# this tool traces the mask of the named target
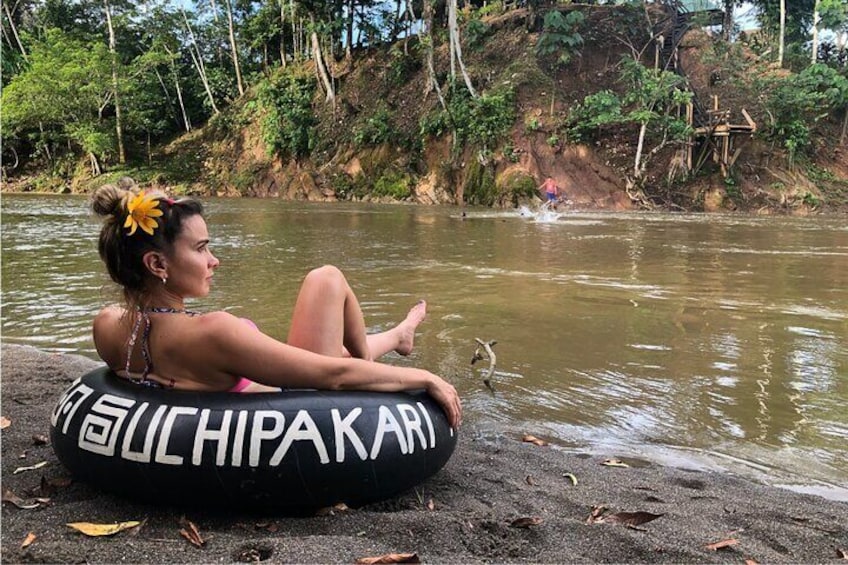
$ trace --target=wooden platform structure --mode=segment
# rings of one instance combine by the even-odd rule
[[[688,170],[693,170],[693,151],[697,138],[702,138],[706,141],[705,146],[712,148],[712,160],[720,165],[722,173],[725,177],[729,176],[729,172],[741,153],[741,142],[750,139],[757,130],[757,125],[746,110],[742,107],[741,112],[747,123],[743,124],[734,124],[730,122],[731,110],[719,110],[718,95],[712,95],[712,109],[707,112],[708,116],[707,124],[694,128],[687,152],[687,162]],[[692,127],[694,119],[694,106],[690,102],[687,106],[687,123]],[[705,157],[699,160],[698,167],[703,163]]]

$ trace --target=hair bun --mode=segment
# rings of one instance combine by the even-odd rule
[[[97,189],[92,196],[92,210],[97,214],[101,216],[108,216],[112,215],[117,216],[123,215],[124,211],[124,203],[130,194],[128,190],[111,184],[107,184]]]

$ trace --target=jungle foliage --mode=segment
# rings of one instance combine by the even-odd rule
[[[85,169],[91,177],[126,167],[152,167],[157,148],[208,123],[237,128],[256,120],[271,159],[311,159],[319,148],[343,141],[358,149],[395,144],[415,153],[435,137],[451,136],[455,158],[470,148],[481,163],[471,196],[483,204],[499,198],[489,162],[498,152],[511,162],[518,160],[515,143],[508,134],[522,117],[518,107],[521,82],[511,82],[513,60],[500,71],[468,69],[458,60],[462,76],[454,71],[455,53],[449,67],[432,66],[434,49],[457,51],[461,45],[470,58],[487,59],[486,46],[495,31],[494,21],[509,9],[502,3],[473,0],[460,9],[455,30],[448,22],[457,15],[455,0],[406,5],[360,0],[248,0],[230,3],[104,0],[3,0],[2,41],[3,176],[39,172],[66,179]],[[755,0],[759,32],[745,35],[728,26],[715,40],[715,67],[753,100],[766,118],[758,135],[786,151],[792,164],[812,154],[816,133],[824,123],[843,122],[842,144],[848,133],[848,6],[843,0],[805,0],[781,3],[776,0]],[[566,118],[545,132],[549,145],[597,140],[606,131],[628,131],[639,132],[633,170],[636,178],[658,147],[677,144],[689,133],[676,110],[690,95],[680,76],[650,65],[645,37],[645,16],[656,3],[621,1],[621,9],[609,14],[615,30],[606,37],[587,23],[586,10],[566,3],[531,1],[526,27],[537,39],[533,69],[550,74],[582,66],[582,59],[605,40],[630,47],[634,55],[611,63],[620,80],[615,88],[602,85],[570,104]],[[398,89],[426,73],[428,85],[412,128],[402,130],[397,108],[382,100],[357,116],[350,130],[333,137],[319,120],[338,111],[333,94],[353,64],[353,54],[380,48],[388,51],[388,70],[378,69],[387,88]],[[377,190],[386,196],[403,197],[418,171],[390,169]],[[720,7],[727,9],[743,4],[736,0],[721,0]],[[778,61],[778,42],[787,53]],[[128,164],[119,162],[125,145]],[[363,187],[341,191],[360,194]]]

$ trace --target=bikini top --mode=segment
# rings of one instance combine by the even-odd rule
[[[149,379],[148,376],[153,369],[153,364],[149,349],[149,337],[151,328],[150,313],[185,314],[191,316],[196,316],[200,313],[182,309],[178,309],[166,307],[147,307],[138,309],[139,314],[134,324],[128,344],[125,369],[128,380],[138,385],[159,388],[174,388],[175,380],[171,377],[168,384],[164,385],[154,380]],[[142,323],[144,324],[141,340],[141,350],[145,365],[140,378],[133,378],[129,368],[132,354]]]

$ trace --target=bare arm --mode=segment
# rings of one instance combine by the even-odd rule
[[[397,367],[355,358],[332,357],[318,354],[282,343],[258,331],[245,331],[245,324],[232,315],[222,312],[204,316],[204,341],[209,349],[205,353],[209,363],[220,370],[233,375],[240,375],[262,384],[287,388],[312,388],[328,390],[365,390],[389,392],[424,388],[444,409],[452,426],[457,426],[461,421],[461,404],[455,388],[440,377],[422,369]]]

